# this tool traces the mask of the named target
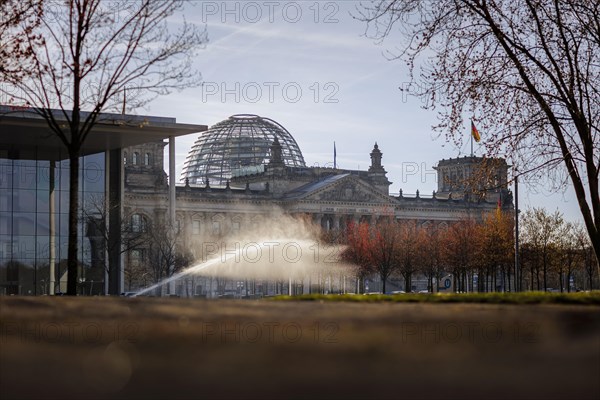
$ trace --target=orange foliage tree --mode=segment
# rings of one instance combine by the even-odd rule
[[[408,293],[412,288],[412,278],[415,273],[418,272],[422,264],[422,260],[424,241],[424,229],[413,220],[407,220],[398,222],[398,235],[399,242],[396,253],[398,264],[398,269],[405,282],[405,289]]]
[[[420,270],[426,277],[429,292],[434,292],[434,287],[433,282],[440,282],[444,268],[444,245],[445,229],[437,225],[432,224],[421,228],[421,232],[418,249],[421,261],[420,266]]]
[[[361,222],[360,224],[350,223],[347,228],[347,242],[348,246],[342,255],[343,259],[358,265],[358,270],[357,277],[364,283],[364,279],[370,274],[376,272],[379,276],[382,283],[382,292],[385,293],[387,280],[398,268],[398,250],[400,241],[398,224],[393,218],[383,217],[375,225],[371,225],[366,222]]]
[[[346,227],[346,240],[347,248],[341,253],[341,258],[345,261],[349,262],[357,266],[356,271],[356,276],[359,282],[360,291],[364,291],[364,281],[367,276],[373,272],[373,269],[370,256],[370,229],[368,224],[363,222],[363,223],[358,224],[350,220]]]
[[[477,253],[480,261],[478,275],[478,291],[488,291],[490,286],[495,290],[498,286],[497,278],[501,278],[500,286],[504,292],[506,290],[511,291],[512,286],[511,277],[511,271],[514,266],[514,231],[513,217],[510,213],[504,212],[498,208],[496,212],[484,215],[483,222],[479,227],[479,247]]]
[[[478,258],[477,254],[480,238],[480,234],[479,225],[474,221],[470,219],[464,219],[452,224],[443,234],[443,255],[444,261],[448,268],[448,272],[452,273],[454,280],[454,285],[455,291],[464,292],[470,288],[466,285],[472,281],[472,275],[474,270],[478,264]]]

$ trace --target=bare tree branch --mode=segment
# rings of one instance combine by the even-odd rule
[[[411,70],[411,80],[418,72],[420,91],[412,93],[426,100],[425,108],[438,110],[441,122],[433,128],[445,134],[446,139],[460,145],[464,136],[464,114],[470,115],[482,132],[487,156],[508,155],[515,168],[515,174],[522,175],[524,170],[535,170],[554,178],[559,185],[567,182],[562,178],[566,172],[575,191],[582,216],[596,255],[600,260],[600,201],[598,180],[600,176],[600,96],[598,86],[600,79],[600,36],[599,5],[582,0],[555,0],[544,2],[529,0],[509,1],[461,0],[398,0],[392,1],[377,0],[361,4],[357,17],[367,23],[367,35],[380,42],[398,30],[404,42],[397,57],[406,60]]]
[[[157,96],[200,85],[200,74],[192,68],[194,56],[207,40],[205,31],[183,21],[179,25],[170,18],[180,13],[184,3],[180,1],[154,1],[148,0],[105,2],[98,0],[69,0],[62,3],[27,0],[27,4],[39,5],[32,15],[15,0],[2,0],[0,11],[7,11],[8,18],[0,19],[1,44],[9,43],[9,48],[19,50],[13,56],[1,46],[0,60],[6,57],[8,61],[0,61],[0,77],[8,86],[0,86],[0,94],[9,96],[9,102],[30,106],[32,111],[45,119],[51,131],[60,139],[67,149],[70,163],[70,192],[68,270],[68,294],[76,295],[77,269],[77,213],[79,177],[78,172],[80,150],[103,113],[111,111],[120,112],[127,92],[127,110],[136,109],[145,105]],[[27,65],[27,69],[13,67],[21,64]],[[52,109],[59,109],[60,117]],[[171,34],[175,26],[179,29]]]

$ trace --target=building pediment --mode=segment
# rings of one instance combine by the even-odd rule
[[[342,174],[329,177],[319,181],[310,183],[286,194],[285,198],[312,201],[343,202],[350,203],[366,203],[395,204],[394,199],[378,191],[372,186],[358,177],[348,174]]]

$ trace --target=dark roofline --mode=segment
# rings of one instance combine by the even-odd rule
[[[206,125],[185,124],[177,123],[175,118],[141,115],[102,113],[83,146],[81,154],[86,155],[137,145],[159,140],[201,132],[207,129]],[[3,133],[0,137],[0,149],[16,150],[36,147],[39,159],[63,159],[66,153],[64,145],[57,136],[52,133],[43,117],[32,108],[16,107],[0,105],[0,128]],[[58,121],[66,121],[64,114],[61,110],[50,110]],[[88,116],[90,112],[82,112],[83,116]]]

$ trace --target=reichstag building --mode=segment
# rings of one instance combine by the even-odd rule
[[[79,235],[80,289],[83,294],[116,294],[144,287],[160,278],[141,268],[149,263],[148,256],[158,247],[147,240],[130,240],[138,233],[150,230],[154,234],[168,231],[177,233],[158,242],[176,241],[170,249],[185,249],[188,265],[201,257],[202,242],[223,240],[269,222],[275,210],[282,215],[311,221],[324,232],[342,232],[349,222],[375,222],[383,216],[416,221],[420,224],[446,225],[465,218],[477,219],[501,206],[507,210],[513,210],[512,197],[506,183],[508,166],[503,159],[491,160],[473,156],[440,160],[436,168],[438,176],[437,190],[427,194],[391,195],[382,149],[375,143],[369,150],[371,162],[367,171],[308,166],[295,139],[283,126],[271,119],[254,115],[235,115],[211,126],[176,123],[174,118],[112,114],[102,114],[82,149],[80,164],[80,212]],[[65,290],[66,276],[68,191],[69,161],[62,144],[48,129],[45,121],[30,110],[0,106],[0,294],[54,294]],[[232,280],[214,286],[205,280],[189,288],[173,282],[165,293],[210,297],[243,284]],[[171,184],[169,177],[175,178],[175,137],[194,134],[198,137],[186,160],[182,175],[176,184]],[[270,288],[252,288],[255,293],[286,292],[281,288]],[[168,149],[168,175],[163,166],[165,145]],[[494,161],[491,172],[479,173],[488,161]],[[170,266],[176,265],[179,260],[165,258]],[[291,293],[291,282],[285,290]]]
[[[295,138],[276,121],[255,115],[235,115],[214,125],[199,136],[188,155],[175,195],[176,212],[175,223],[181,245],[192,250],[194,258],[200,259],[201,242],[237,234],[242,229],[250,229],[268,218],[274,207],[286,214],[307,217],[326,231],[342,232],[349,222],[375,221],[382,216],[392,215],[397,219],[415,220],[420,224],[446,225],[465,218],[481,219],[484,214],[494,210],[501,204],[506,211],[513,208],[511,193],[506,186],[508,166],[504,160],[495,158],[492,169],[478,175],[485,160],[480,157],[464,157],[438,161],[438,188],[430,194],[390,195],[390,184],[383,162],[383,154],[376,142],[370,152],[371,163],[367,171],[307,166]],[[153,221],[168,220],[169,196],[168,179],[163,167],[163,141],[157,141],[127,148],[124,153],[125,187],[124,214],[139,224],[151,226]],[[172,289],[179,295],[205,295],[205,286],[185,290],[180,286]],[[145,262],[147,251],[139,248],[126,261],[131,265]]]

